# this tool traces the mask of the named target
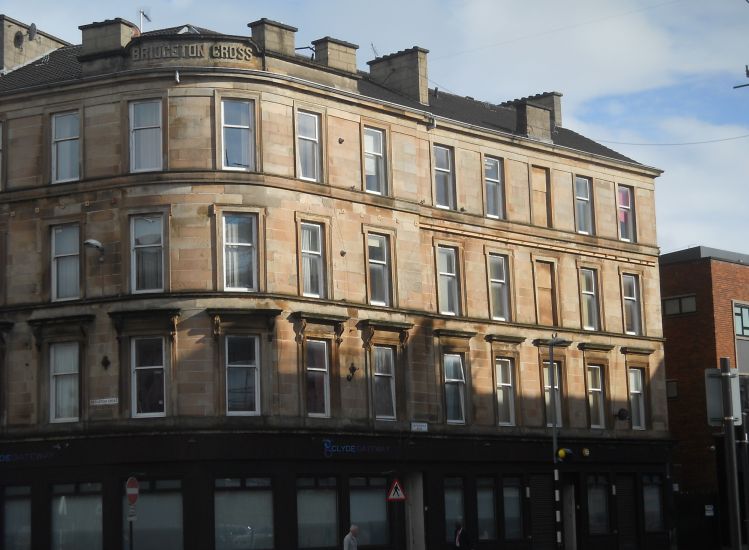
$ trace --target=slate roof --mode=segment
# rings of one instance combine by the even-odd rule
[[[438,116],[492,130],[515,134],[517,113],[514,103],[493,104],[433,89],[429,90],[429,106],[425,105],[376,83],[368,79],[368,73],[362,72],[358,85],[360,94],[367,97],[425,111]],[[81,45],[63,47],[36,61],[0,76],[0,95],[23,89],[81,79],[81,65],[77,58]],[[551,136],[554,144],[567,148],[626,162],[638,164],[637,162],[567,128],[556,127]],[[221,35],[215,31],[187,24],[179,26],[145,32],[143,36],[163,36],[185,34]]]

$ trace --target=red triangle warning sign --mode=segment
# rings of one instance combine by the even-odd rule
[[[405,501],[406,497],[405,493],[398,479],[394,479],[390,489],[387,496],[387,502],[400,501]]]

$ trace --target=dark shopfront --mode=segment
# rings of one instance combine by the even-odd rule
[[[548,439],[487,439],[406,434],[402,437],[371,437],[351,435],[228,433],[208,435],[196,433],[90,437],[3,444],[0,460],[3,507],[0,529],[6,549],[128,548],[127,510],[124,483],[133,474],[141,481],[133,536],[136,550],[277,548],[338,548],[350,522],[360,525],[360,547],[399,550],[452,548],[454,524],[461,518],[477,549],[554,550],[556,537],[554,490]],[[560,467],[560,488],[564,548],[637,550],[668,548],[670,487],[666,468],[668,445],[662,442],[565,442],[576,455]],[[408,501],[386,503],[386,494],[395,478],[401,481]]]

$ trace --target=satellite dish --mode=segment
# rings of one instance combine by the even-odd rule
[[[24,37],[23,33],[21,31],[17,31],[14,36],[14,38],[13,42],[15,47],[20,49],[21,48],[23,43]]]
[[[30,24],[28,31],[28,36],[30,41],[33,41],[37,35],[37,26],[33,23]]]

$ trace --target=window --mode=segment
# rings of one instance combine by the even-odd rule
[[[367,234],[368,252],[370,295],[370,303],[374,305],[391,306],[390,279],[391,275],[389,245],[389,239],[386,235],[373,234]]]
[[[434,158],[436,205],[439,208],[456,210],[456,202],[455,183],[453,169],[453,150],[446,147],[434,145]]]
[[[495,490],[495,483],[493,478],[477,478],[476,483],[477,513],[478,525],[478,540],[497,540],[496,517]]]
[[[226,337],[226,402],[228,415],[255,415],[260,413],[259,348],[259,340],[257,336],[246,336],[232,335]]]
[[[325,273],[324,268],[323,236],[322,225],[311,223],[301,223],[301,232],[302,269],[303,279],[303,295],[311,297],[322,298],[326,297]]]
[[[308,416],[330,417],[329,374],[329,355],[328,342],[324,340],[315,340],[307,339],[305,349],[306,383],[306,403]]]
[[[548,361],[544,361],[543,365],[543,379],[544,387],[545,407],[547,426],[563,426],[562,409],[561,374],[560,363],[555,360],[553,372]],[[554,393],[553,397],[556,406],[552,409],[552,385]],[[553,375],[553,384],[551,383]]]
[[[734,307],[735,334],[738,336],[749,337],[749,305],[739,304],[735,304]]]
[[[51,285],[52,289],[52,301],[59,301],[80,298],[80,283],[79,228],[78,224],[68,224],[51,227],[52,241],[51,245],[52,253]]]
[[[223,153],[222,160],[223,168],[229,170],[240,170],[251,171],[255,170],[254,137],[254,101],[222,100]]]
[[[257,216],[250,214],[223,214],[224,258],[224,289],[232,291],[257,291]]]
[[[390,533],[388,517],[387,503],[383,496],[387,490],[387,479],[383,477],[354,477],[349,480],[350,494],[349,492],[350,522],[359,526],[360,530],[358,540],[359,546],[368,546],[372,545],[383,546],[388,545],[390,541]]]
[[[575,179],[575,211],[576,229],[578,233],[592,235],[594,234],[593,210],[592,196],[591,179],[578,176]]]
[[[301,179],[318,182],[322,181],[321,166],[320,114],[301,111],[297,111],[297,144],[298,150],[299,176]]]
[[[6,486],[3,491],[3,516],[2,520],[3,534],[3,548],[18,550],[31,550],[31,486]]]
[[[131,376],[132,396],[132,412],[134,417],[150,417],[165,416],[165,367],[164,338],[159,337],[132,338],[131,360],[132,366]]]
[[[137,521],[133,522],[133,550],[183,550],[183,506],[181,488],[181,482],[177,480],[164,480],[148,481],[139,479],[139,497],[137,503]],[[126,495],[123,495],[122,516],[123,549],[131,548],[129,538],[129,528],[127,519],[128,507]],[[121,486],[125,486],[124,479]]]
[[[79,346],[77,342],[60,342],[49,345],[50,369],[50,421],[55,422],[62,422],[77,421],[79,416]]]
[[[663,299],[663,313],[667,316],[696,312],[696,295],[690,295],[686,296],[667,298]]]
[[[484,160],[485,181],[486,189],[486,215],[491,218],[504,219],[505,217],[504,206],[505,202],[504,195],[503,160],[487,157]]]
[[[503,495],[504,527],[505,538],[508,540],[514,540],[521,539],[523,535],[522,506],[522,487],[520,478],[505,478],[503,481]]]
[[[590,423],[590,428],[606,428],[605,423],[604,408],[605,400],[603,374],[603,367],[596,365],[587,365],[588,400]]]
[[[630,242],[636,242],[636,237],[635,212],[633,198],[633,188],[620,185],[617,188],[617,200],[618,218],[619,234],[620,240]]]
[[[645,531],[648,532],[662,531],[664,529],[663,518],[662,491],[662,480],[660,475],[643,475],[643,493],[644,515]]]
[[[597,270],[584,268],[580,270],[580,283],[582,307],[582,324],[584,330],[599,330],[600,326],[599,321],[599,305],[597,285]]]
[[[297,522],[298,548],[307,548],[336,547],[338,543],[338,515],[336,479],[331,477],[329,478],[298,478],[297,483]]]
[[[374,397],[375,415],[377,419],[394,420],[396,416],[395,403],[395,351],[392,347],[380,346],[374,346]]]
[[[52,183],[58,183],[78,180],[80,168],[79,141],[80,126],[78,112],[70,112],[52,115],[52,152],[51,157]]]
[[[132,289],[134,293],[144,292],[163,291],[164,287],[163,274],[164,269],[163,246],[163,217],[159,214],[152,215],[139,215],[131,218],[131,269]]]
[[[632,429],[639,430],[643,430],[646,428],[645,411],[644,379],[644,373],[643,369],[637,368],[628,368],[629,384],[629,392],[631,423]]]
[[[446,541],[454,545],[456,541],[455,525],[459,523],[464,524],[464,501],[463,482],[462,478],[444,478],[445,530]]]
[[[364,127],[364,151],[365,173],[365,187],[367,192],[380,195],[388,195],[387,185],[385,151],[385,135],[384,131],[372,128]]]
[[[607,476],[599,475],[587,475],[587,496],[588,522],[589,534],[594,535],[608,534],[610,530],[609,523],[609,509],[608,496],[610,491]]]
[[[507,268],[508,262],[505,256],[494,254],[490,254],[489,259],[491,310],[492,319],[506,321],[510,320],[509,303],[509,289],[507,273]]]
[[[465,423],[465,377],[462,354],[443,354],[443,362],[445,381],[445,396],[446,418],[448,423],[462,424]]]
[[[734,310],[735,332],[736,336],[735,340],[736,352],[736,365],[741,375],[749,374],[749,305],[737,303],[734,303]]]
[[[270,478],[223,478],[215,480],[214,501],[215,535],[215,550],[236,550],[242,541],[250,542],[252,549],[274,549],[273,510],[273,493]]]
[[[102,487],[100,483],[72,483],[70,484],[56,484],[52,486],[51,512],[52,542],[51,549],[56,550],[66,550],[70,548],[84,548],[94,550],[103,548],[102,533]]]
[[[640,297],[639,278],[637,275],[626,274],[622,275],[624,307],[624,312],[625,330],[626,334],[638,335],[642,333]]]
[[[149,100],[130,103],[130,172],[162,170],[162,136],[161,123],[162,117],[160,100]]]
[[[437,262],[439,286],[438,288],[439,308],[441,314],[448,315],[460,315],[458,280],[457,257],[457,249],[451,247],[439,246],[437,249]]]
[[[497,357],[495,361],[496,375],[496,384],[498,419],[499,425],[515,425],[514,382],[513,363],[511,359]]]

